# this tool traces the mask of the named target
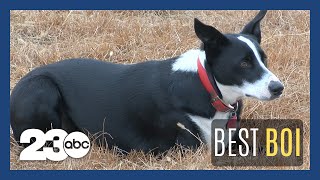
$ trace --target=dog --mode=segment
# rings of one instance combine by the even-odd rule
[[[251,97],[261,100],[273,100],[282,94],[284,87],[280,80],[266,67],[266,55],[260,46],[261,40],[260,22],[265,16],[268,11],[261,11],[237,34],[224,34],[213,27],[203,23],[196,18],[194,20],[194,28],[196,36],[200,39],[201,45],[199,49],[192,49],[177,57],[159,61],[150,61],[134,64],[124,65],[90,59],[70,59],[36,68],[30,72],[19,81],[11,93],[10,104],[10,120],[15,140],[19,141],[20,135],[25,129],[36,128],[45,132],[53,128],[63,129],[69,133],[76,131],[88,132],[97,136],[97,141],[106,143],[109,148],[116,147],[126,152],[133,150],[139,150],[146,152],[162,153],[178,144],[183,147],[196,148],[202,143],[211,146],[211,123],[216,119],[226,119],[221,126],[227,129],[231,127],[238,127],[242,106],[241,100],[245,97]]]

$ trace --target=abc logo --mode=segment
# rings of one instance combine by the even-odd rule
[[[84,134],[80,132],[73,132],[66,137],[64,141],[64,149],[65,151],[70,157],[75,158],[80,158],[84,156],[89,152],[90,148],[90,142],[88,137]]]
[[[20,154],[20,160],[44,160],[48,159],[54,161],[60,161],[65,159],[69,156],[73,158],[80,158],[85,156],[89,152],[91,145],[89,138],[85,134],[81,132],[73,132],[69,134],[61,129],[52,129],[45,133],[38,129],[28,129],[23,132],[20,137],[20,143],[30,143],[31,138],[34,137],[36,138],[36,141],[23,150]],[[52,146],[48,147],[44,146],[46,142],[52,142]]]

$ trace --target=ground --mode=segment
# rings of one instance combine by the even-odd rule
[[[202,21],[215,27],[225,33],[239,32],[246,23],[255,15],[258,11],[11,11],[10,24],[10,90],[27,73],[36,67],[68,58],[92,58],[119,63],[135,63],[152,59],[162,59],[177,56],[189,49],[198,47],[199,43],[193,29],[193,20],[196,16]],[[275,167],[271,169],[309,169],[310,123],[310,11],[269,11],[262,23],[262,46],[268,57],[268,66],[283,82],[285,86],[284,94],[280,99],[269,102],[262,102],[255,100],[245,100],[245,107],[241,118],[258,119],[276,118],[281,119],[301,119],[304,124],[304,165],[297,167]],[[210,152],[203,147],[194,152],[189,151],[183,156],[173,149],[163,157],[155,157],[150,154],[144,154],[140,152],[133,152],[126,156],[119,156],[113,151],[105,151],[95,146],[85,158],[76,160],[69,158],[61,162],[39,161],[22,162],[18,160],[20,149],[11,136],[10,151],[10,169],[150,169],[270,169],[270,167],[216,167],[211,164]]]

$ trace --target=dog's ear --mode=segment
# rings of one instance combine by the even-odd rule
[[[255,17],[255,18],[248,23],[243,29],[241,33],[244,34],[252,35],[256,38],[259,43],[261,42],[261,37],[260,22],[265,16],[267,12],[267,10],[261,10]]]
[[[194,20],[194,26],[195,32],[197,36],[204,44],[208,43],[216,46],[224,44],[228,42],[228,40],[223,34],[213,27],[205,24],[196,18]]]

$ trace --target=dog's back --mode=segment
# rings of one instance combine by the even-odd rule
[[[118,144],[122,149],[129,150],[134,146],[140,143],[134,141],[141,141],[141,136],[150,138],[154,144],[152,147],[156,147],[160,144],[166,144],[167,148],[174,145],[176,134],[176,124],[178,119],[169,121],[160,113],[166,113],[174,109],[169,92],[171,71],[170,71],[173,60],[161,61],[150,61],[142,63],[129,65],[114,64],[96,60],[76,59],[59,62],[35,69],[23,78],[16,86],[13,90],[11,96],[11,123],[15,138],[19,139],[20,135],[25,129],[34,128],[40,129],[46,131],[52,128],[62,128],[69,132],[77,130],[86,131],[92,134],[95,134],[106,139],[109,145]],[[137,149],[149,150],[142,146]],[[172,142],[168,141],[166,137],[171,138]],[[109,135],[100,136],[105,133]],[[139,132],[135,132],[138,128]]]

